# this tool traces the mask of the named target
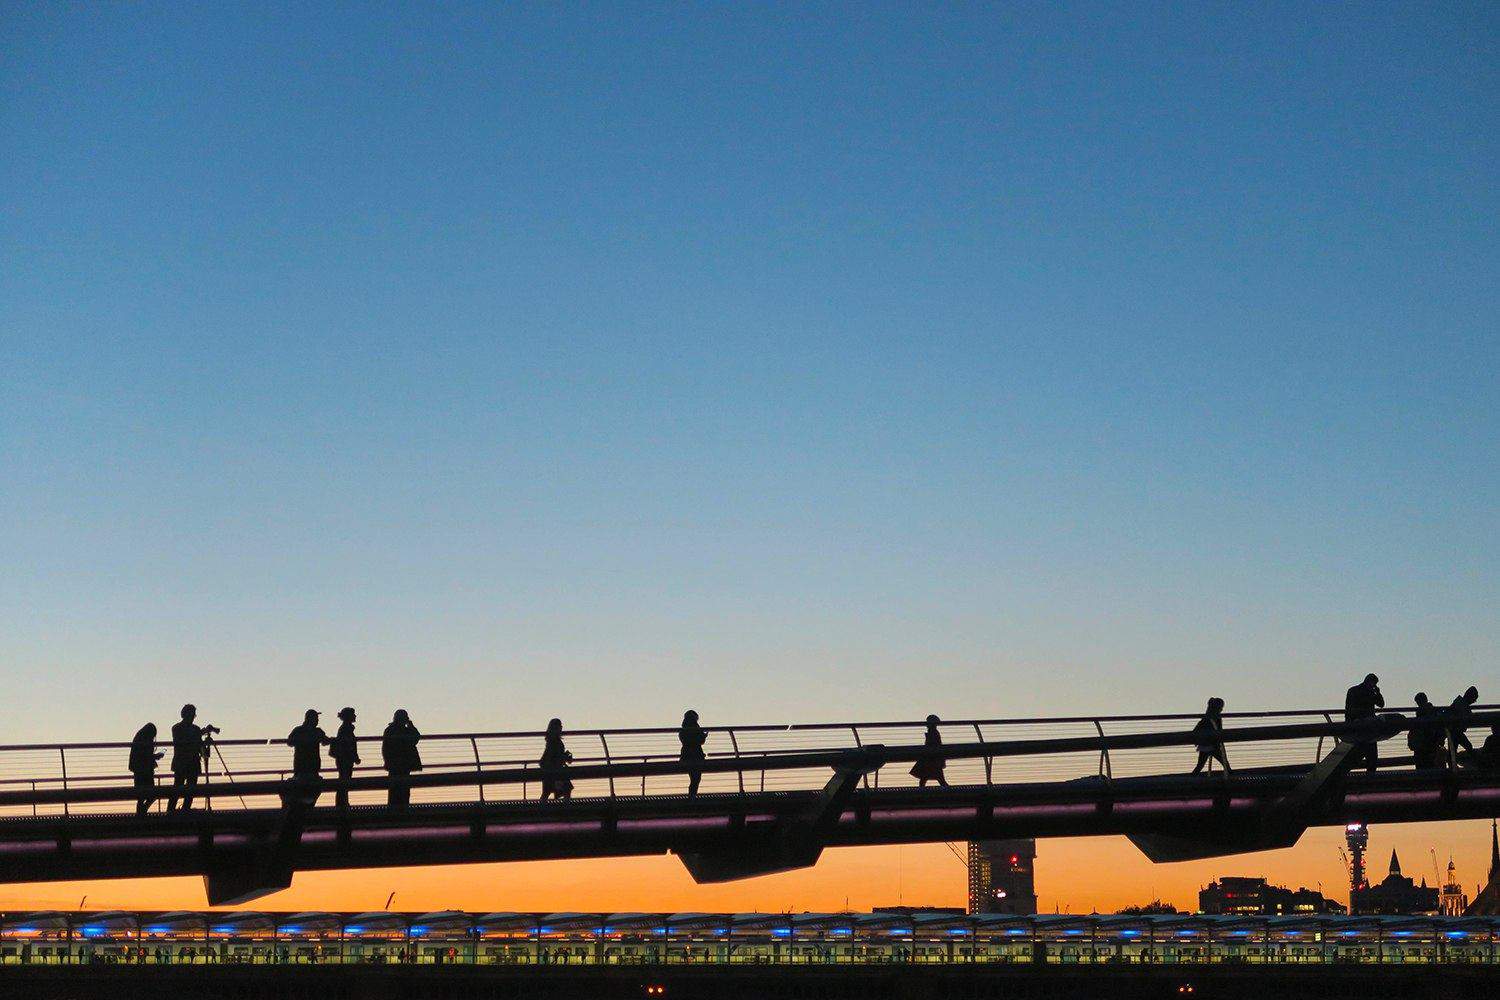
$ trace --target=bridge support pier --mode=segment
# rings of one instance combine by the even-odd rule
[[[818,799],[801,814],[784,820],[767,833],[746,833],[725,846],[711,851],[679,852],[679,858],[697,883],[715,883],[809,867],[816,864],[825,845],[827,833],[838,820],[861,780],[881,766],[878,752],[883,747],[871,745],[853,753],[836,767],[833,776],[819,793]]]
[[[1231,830],[1198,824],[1191,833],[1138,833],[1127,836],[1154,863],[1173,862],[1231,855],[1294,846],[1307,829],[1312,815],[1325,803],[1340,794],[1364,743],[1387,738],[1399,730],[1399,716],[1395,720],[1371,719],[1366,727],[1368,734],[1356,734],[1357,741],[1342,739],[1288,794],[1266,806],[1254,824],[1239,823]]]
[[[311,811],[321,790],[321,779],[314,778],[291,781],[283,795],[283,809],[273,837],[265,847],[254,848],[232,859],[211,858],[204,879],[209,905],[239,905],[289,888],[294,874],[296,854]]]

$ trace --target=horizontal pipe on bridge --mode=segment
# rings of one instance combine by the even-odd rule
[[[1102,716],[1023,717],[943,720],[941,726],[952,728],[966,728],[994,726],[1137,723],[1141,722],[1196,721],[1202,717],[1202,712]],[[702,727],[707,733],[804,733],[820,731],[846,733],[853,727],[862,730],[891,729],[925,729],[924,720],[900,721],[760,724]],[[0,745],[0,753],[33,751],[130,749],[130,741],[93,741],[88,742],[19,744]],[[511,739],[544,739],[545,731],[511,731],[422,734],[423,742]],[[1306,717],[1325,718],[1344,714],[1343,708],[1221,713],[1223,719],[1259,719]],[[676,735],[679,726],[659,727],[568,729],[564,735],[577,737],[651,735]],[[222,747],[264,747],[285,745],[284,737],[214,739],[215,744]],[[1472,706],[1474,714],[1500,711],[1500,703]],[[381,736],[356,736],[357,743],[375,744],[382,740]],[[1389,713],[1415,714],[1414,707],[1384,709]],[[169,748],[172,743],[163,740],[155,745]]]
[[[870,768],[939,757],[945,760],[1030,756],[1197,745],[1204,737],[1191,731],[949,744],[936,751],[920,745],[889,747],[869,744],[861,748],[788,753],[758,758],[717,758],[694,763],[671,761],[571,766],[559,771],[573,781],[597,779],[681,775],[696,771],[704,774],[858,766]],[[1441,726],[1450,720],[1440,715],[1422,719],[1394,718],[1334,723],[1293,724],[1224,730],[1217,736],[1224,744],[1350,735],[1358,741],[1375,735],[1388,736],[1419,726]],[[435,775],[416,774],[400,782],[410,788],[447,788],[530,783],[545,775],[536,767],[453,772]],[[75,804],[135,801],[138,793],[132,786],[0,793],[0,806]],[[194,799],[298,794],[296,781],[240,781],[195,786]],[[393,782],[388,776],[341,780],[319,779],[318,792],[388,790]],[[1500,712],[1482,712],[1461,718],[1464,726],[1500,723]]]

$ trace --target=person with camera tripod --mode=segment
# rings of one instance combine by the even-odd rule
[[[194,789],[203,773],[210,751],[212,735],[220,732],[219,728],[211,725],[199,726],[195,724],[196,706],[187,703],[181,710],[181,721],[172,727],[173,756],[171,762],[173,782],[168,799],[167,813],[176,813],[180,796],[182,811],[191,811]]]

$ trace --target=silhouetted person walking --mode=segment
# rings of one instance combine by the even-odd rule
[[[681,746],[679,760],[690,767],[688,774],[689,778],[688,797],[697,795],[702,777],[702,768],[691,768],[692,764],[701,764],[706,758],[704,747],[707,735],[705,731],[699,724],[698,712],[689,709],[684,715],[678,735]]]
[[[1385,702],[1379,688],[1379,678],[1372,673],[1366,676],[1362,682],[1348,689],[1346,694],[1345,721],[1350,722],[1374,718],[1378,709],[1384,707]],[[1370,773],[1375,773],[1378,765],[1378,744],[1374,741],[1364,741],[1356,744],[1352,756],[1351,769],[1364,763]]]
[[[925,787],[929,781],[935,781],[942,787],[947,787],[945,775],[945,761],[941,754],[943,743],[938,727],[940,720],[935,714],[929,714],[926,718],[926,729],[924,739],[924,750],[928,751],[915,762],[908,773],[919,780],[919,787]]]
[[[154,723],[146,723],[133,737],[129,754],[129,766],[137,796],[137,815],[145,815],[156,797],[155,774],[157,763],[165,754],[155,750],[157,728]]]
[[[1225,706],[1224,700],[1215,696],[1208,700],[1205,712],[1193,729],[1193,734],[1197,738],[1196,747],[1198,758],[1192,774],[1198,774],[1214,760],[1218,761],[1226,774],[1231,770],[1227,760],[1227,755],[1222,736],[1223,730],[1222,714]]]
[[[173,754],[171,761],[173,784],[168,800],[167,813],[175,812],[180,798],[182,811],[191,811],[193,799],[193,791],[203,773],[207,752],[206,737],[221,731],[212,725],[201,727],[195,723],[196,709],[194,705],[188,704],[181,709],[181,720],[172,727]]]
[[[1425,692],[1418,692],[1415,696],[1415,721],[1407,736],[1407,743],[1413,754],[1415,768],[1433,768],[1442,766],[1442,750],[1444,742],[1444,732],[1442,726],[1434,721],[1440,710],[1430,702]]]
[[[345,707],[338,714],[341,724],[330,745],[329,753],[335,764],[340,785],[336,792],[336,808],[340,811],[346,811],[349,807],[349,790],[342,784],[352,778],[354,769],[360,762],[355,731],[356,712],[352,707]]]
[[[421,735],[410,719],[405,709],[395,711],[392,721],[384,731],[382,739],[382,752],[383,764],[391,780],[388,796],[388,808],[404,811],[410,804],[410,785],[408,781],[411,773],[423,769],[418,746]]]
[[[544,751],[539,761],[542,774],[542,788],[540,801],[545,801],[550,797],[558,799],[569,799],[573,788],[573,783],[566,777],[566,767],[573,759],[572,754],[566,750],[563,739],[561,719],[553,718],[546,729]]]
[[[1455,760],[1462,749],[1472,753],[1474,748],[1467,736],[1467,722],[1472,713],[1472,707],[1478,700],[1477,687],[1471,686],[1452,702],[1447,713],[1450,721],[1447,730],[1450,750]]]

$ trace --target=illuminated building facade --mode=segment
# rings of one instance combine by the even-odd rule
[[[1033,838],[971,842],[968,846],[968,912],[972,914],[1007,914],[1024,915],[1037,913],[1034,866],[1036,854],[1036,842]]]
[[[1199,891],[1199,913],[1214,915],[1283,915],[1338,914],[1346,911],[1343,905],[1307,888],[1293,890],[1269,884],[1265,878],[1247,877],[1222,877]]]
[[[1450,858],[1447,868],[1447,877],[1439,893],[1439,913],[1446,916],[1462,916],[1469,906],[1469,898],[1459,882],[1454,861]]]

